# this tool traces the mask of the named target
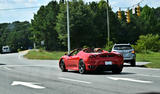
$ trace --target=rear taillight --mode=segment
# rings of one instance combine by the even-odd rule
[[[135,53],[134,49],[131,53],[135,54],[133,53]]]

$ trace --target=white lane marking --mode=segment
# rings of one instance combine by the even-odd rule
[[[4,65],[0,66],[1,67],[57,67],[59,66],[51,65]]]
[[[115,80],[119,80],[128,81],[141,83],[154,83],[151,81],[147,81],[139,80],[128,78],[123,78],[111,77],[107,77],[108,79]]]
[[[13,81],[11,85],[14,86],[18,85],[22,85],[28,87],[36,89],[44,89],[45,87],[37,85],[34,85],[39,83],[27,82],[17,81]]]
[[[19,59],[21,59],[22,54],[21,56],[19,53],[18,58]]]
[[[135,75],[144,76],[151,77],[160,78],[160,76],[149,75],[143,74],[137,74]]]
[[[7,67],[2,67],[5,69],[11,71],[9,70],[13,70]]]
[[[18,59],[22,59],[23,56],[28,53],[29,50],[24,51],[20,52],[18,54]]]
[[[74,79],[67,78],[59,77],[58,79],[70,81],[83,83],[87,84],[91,84],[91,82],[78,80]]]

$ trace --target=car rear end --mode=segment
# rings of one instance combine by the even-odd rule
[[[127,62],[132,63],[130,64],[134,66],[135,65],[136,55],[134,50],[131,46],[130,44],[115,44],[112,49],[113,52],[117,52],[122,54],[123,56],[124,62]]]
[[[89,56],[87,65],[86,69],[90,71],[95,71],[93,70],[102,71],[111,71],[115,69],[120,70],[118,69],[122,70],[123,66],[123,58],[121,54],[115,53],[100,53],[96,54],[92,54]]]
[[[2,49],[2,53],[7,53],[11,52],[9,46],[3,46]]]

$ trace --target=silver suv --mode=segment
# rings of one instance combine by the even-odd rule
[[[135,66],[136,64],[135,60],[136,62],[136,55],[134,49],[132,48],[130,44],[115,44],[112,49],[112,51],[114,51],[122,54],[124,59],[125,60],[123,61],[128,63],[128,62],[132,65],[130,66]]]

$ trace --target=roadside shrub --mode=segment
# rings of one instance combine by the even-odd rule
[[[19,52],[22,50],[19,48],[16,50]]]
[[[41,47],[39,50],[39,52],[44,52],[45,51],[45,47]]]
[[[84,45],[83,48],[90,48],[86,45]]]
[[[147,34],[149,35],[141,35],[139,38],[139,40],[137,40],[136,45],[134,47],[137,53],[138,52],[143,52],[147,53],[148,51],[152,51],[156,52],[160,50],[160,45],[159,47],[160,43],[160,37],[157,33],[157,35]]]
[[[108,42],[106,45],[104,49],[107,51],[111,51],[114,44],[112,41],[109,41],[109,45],[108,47]]]

